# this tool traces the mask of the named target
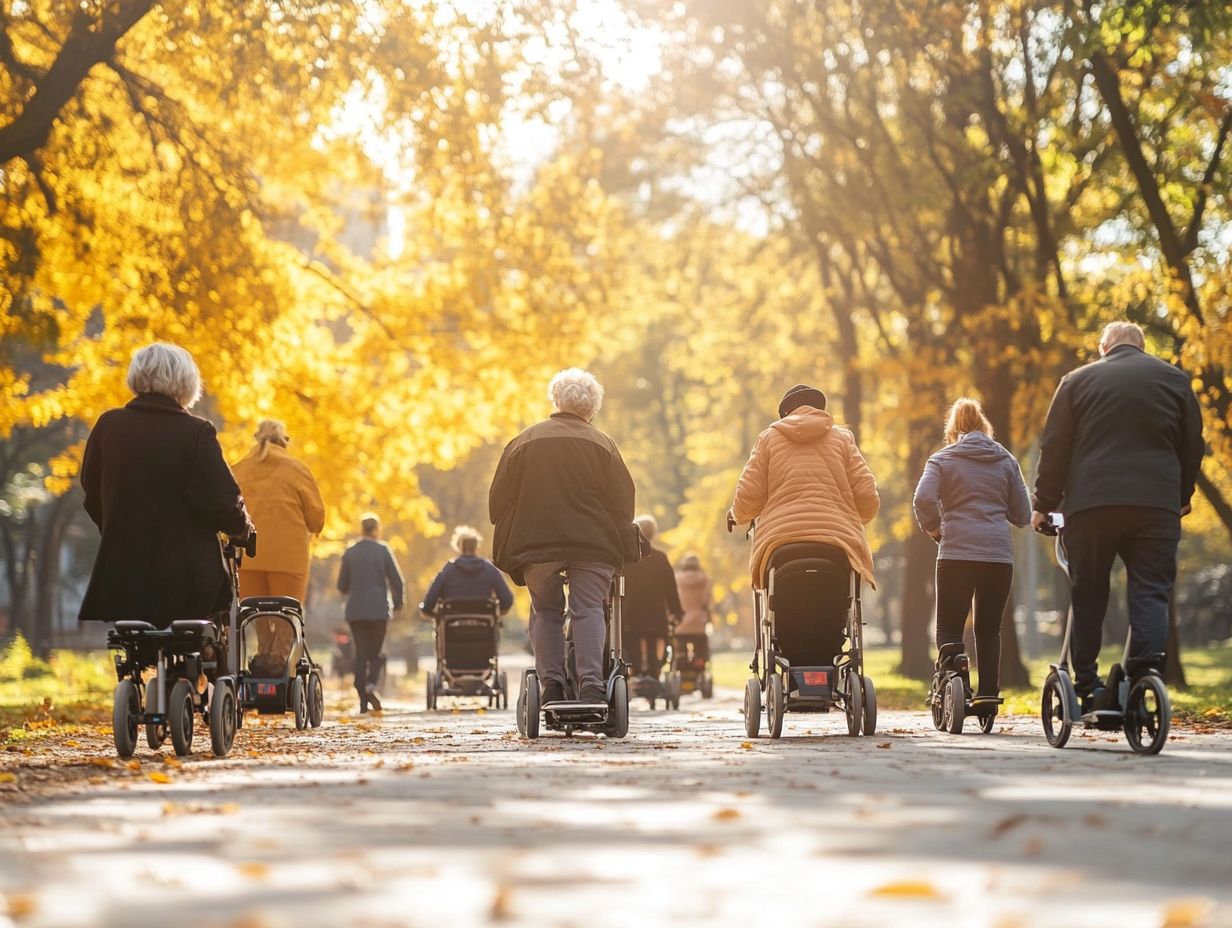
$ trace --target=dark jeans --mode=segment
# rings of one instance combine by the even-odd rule
[[[388,626],[388,621],[370,620],[349,622],[354,646],[355,660],[354,681],[362,702],[367,693],[374,691],[380,678],[386,659],[382,649]]]
[[[665,655],[662,643],[667,633],[666,627],[659,629],[630,628],[625,626],[623,646],[625,659],[631,663],[633,674],[637,676],[658,676],[662,668]]]
[[[978,675],[977,695],[994,696],[999,692],[1000,634],[1002,618],[1013,580],[1013,565],[1008,563],[954,560],[945,559],[937,561],[936,576],[937,612],[936,642],[939,649],[946,644],[962,643],[965,623],[974,599],[974,626]]]
[[[1169,602],[1177,570],[1177,553],[1181,532],[1179,515],[1166,509],[1141,506],[1107,506],[1083,510],[1068,517],[1062,538],[1069,561],[1073,610],[1071,653],[1076,689],[1084,695],[1100,684],[1097,665],[1110,589],[1110,574],[1117,555],[1126,566],[1130,640],[1128,673],[1161,661],[1166,648]]]

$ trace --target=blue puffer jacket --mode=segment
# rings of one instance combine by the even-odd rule
[[[496,596],[502,613],[506,612],[513,606],[513,595],[501,572],[492,562],[474,555],[463,555],[445,564],[432,583],[422,605],[423,612],[432,613],[440,600],[461,599],[483,600]]]
[[[1009,563],[1014,561],[1010,524],[1021,527],[1030,521],[1031,505],[1019,463],[1005,448],[983,432],[969,432],[930,457],[915,492],[913,506],[920,527],[931,536],[940,533],[939,559]]]

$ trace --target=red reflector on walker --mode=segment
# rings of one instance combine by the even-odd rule
[[[803,676],[804,684],[811,686],[823,686],[828,685],[829,672],[825,671],[804,671]]]
[[[277,684],[257,684],[257,692],[259,696],[271,695],[275,695],[277,690]]]

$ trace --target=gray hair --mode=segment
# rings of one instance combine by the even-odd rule
[[[465,525],[460,525],[455,528],[450,543],[452,548],[460,554],[467,553],[475,553],[482,542],[482,535],[475,528]]]
[[[656,519],[652,515],[644,514],[635,518],[634,522],[638,525],[647,541],[652,541],[656,535],[658,527]]]
[[[195,405],[201,395],[201,380],[197,365],[189,352],[174,344],[158,342],[137,350],[134,354],[127,375],[127,385],[134,394],[139,395],[152,393],[164,395],[174,400],[187,410]]]
[[[557,411],[576,415],[589,421],[598,413],[602,405],[604,389],[594,376],[588,372],[577,368],[570,368],[559,372],[551,380],[548,390],[549,399]]]
[[[1129,321],[1114,321],[1105,327],[1100,338],[1100,346],[1104,351],[1108,351],[1115,347],[1127,344],[1141,349],[1145,349],[1145,341],[1143,329],[1137,324]]]

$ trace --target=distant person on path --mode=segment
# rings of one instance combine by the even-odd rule
[[[286,596],[304,603],[309,579],[311,538],[323,530],[325,518],[325,509],[315,480],[308,467],[288,453],[290,439],[283,423],[276,420],[263,420],[255,433],[256,444],[249,454],[234,465],[233,471],[249,507],[258,535],[257,555],[243,561],[239,577],[241,597]],[[257,626],[259,654],[289,655],[293,637],[292,627],[282,620],[262,619]]]
[[[680,621],[683,613],[674,573],[665,552],[652,546],[649,554],[643,560],[625,567],[625,596],[622,610],[625,657],[631,661],[636,676],[657,676],[664,660],[664,645],[668,632],[669,615]],[[653,516],[644,515],[634,519],[647,542],[652,543],[657,534],[657,523]]]
[[[699,558],[695,555],[688,555],[679,564],[674,575],[684,616],[676,628],[676,641],[679,658],[699,670],[710,657],[708,633],[712,610],[712,585],[709,576],[703,569]]]
[[[382,649],[391,615],[404,607],[404,579],[388,545],[380,540],[380,521],[376,515],[367,513],[361,519],[362,538],[350,546],[343,555],[337,585],[338,590],[346,596],[345,618],[350,626],[355,655],[354,680],[360,703],[360,712],[365,713],[371,708],[380,711],[382,706],[377,686],[386,661]]]
[[[826,409],[827,399],[819,389],[801,384],[789,389],[778,407],[779,419],[759,434],[737,485],[731,516],[737,524],[757,520],[750,565],[753,585],[760,589],[771,552],[786,543],[814,542],[834,547],[868,583],[875,584],[872,557],[864,527],[878,514],[880,502],[876,481],[849,430],[836,425]]]
[[[965,622],[974,602],[974,627],[978,673],[977,697],[999,696],[1000,634],[1002,618],[1012,585],[1014,565],[1011,525],[1022,527],[1030,522],[1031,504],[1018,461],[994,439],[993,429],[978,401],[963,396],[950,407],[945,425],[945,447],[929,458],[914,494],[913,506],[919,526],[940,545],[936,567],[936,642],[939,653],[947,645],[962,645]]]
[[[1110,571],[1118,555],[1126,566],[1130,638],[1127,673],[1131,676],[1153,667],[1161,669],[1166,646],[1169,601],[1175,578],[1182,517],[1188,514],[1204,451],[1201,411],[1186,372],[1146,353],[1143,330],[1132,322],[1109,323],[1098,342],[1101,358],[1062,377],[1049,409],[1041,441],[1032,523],[1037,530],[1054,510],[1065,514],[1064,543],[1069,560],[1074,624],[1071,646],[1076,689],[1084,701],[1084,712],[1106,707],[1097,665],[1109,593]]]
[[[494,526],[494,561],[519,584],[528,586],[532,603],[530,634],[538,675],[542,685],[542,704],[565,698],[564,583],[568,577],[570,610],[581,701],[607,705],[603,663],[605,625],[603,604],[613,576],[627,560],[622,533],[632,525],[635,496],[634,484],[614,440],[590,423],[602,405],[603,389],[591,373],[570,368],[553,376],[547,393],[555,411],[548,419],[526,429],[504,449],[489,492],[489,514]]]
[[[482,538],[478,531],[468,526],[458,526],[453,533],[451,546],[459,556],[445,564],[435,577],[421,606],[423,613],[433,614],[439,602],[453,600],[496,600],[502,615],[510,610],[514,601],[513,594],[500,571],[491,561],[477,555]]]
[[[213,424],[189,413],[201,394],[200,375],[191,354],[178,346],[157,342],[134,353],[126,382],[135,396],[126,406],[103,413],[86,443],[81,473],[85,510],[101,531],[101,542],[78,618],[84,621],[144,620],[165,629],[174,620],[207,618],[230,608],[231,587],[218,535],[246,536],[251,526],[239,488],[223,456]]]

